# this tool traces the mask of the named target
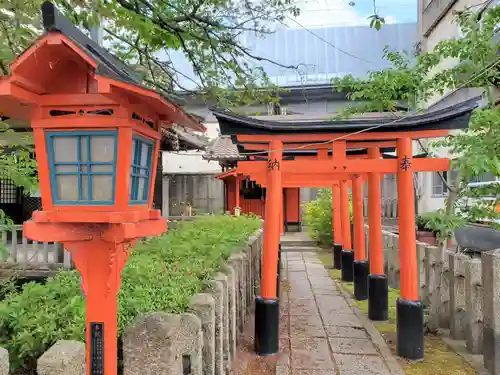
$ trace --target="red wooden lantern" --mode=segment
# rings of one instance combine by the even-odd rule
[[[127,67],[76,29],[51,3],[47,2],[42,5],[43,21],[46,33],[11,64],[11,76],[0,81],[0,113],[4,116],[31,123],[34,134],[43,210],[34,213],[32,219],[24,224],[25,235],[32,240],[62,242],[67,250],[71,251],[74,263],[82,277],[82,288],[86,296],[87,308],[87,374],[115,375],[117,371],[117,295],[120,285],[120,275],[136,239],[161,234],[167,230],[167,223],[158,210],[151,210],[161,128],[176,123],[201,131],[205,130],[196,120],[157,93],[142,86]]]

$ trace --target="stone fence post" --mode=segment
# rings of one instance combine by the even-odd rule
[[[202,357],[203,369],[203,375],[215,375],[215,324],[216,326],[215,317],[215,300],[211,294],[199,293],[192,298],[191,305],[193,312],[197,315],[201,322],[203,337]]]
[[[426,273],[425,260],[425,254],[426,244],[421,242],[417,242],[416,248],[417,252],[418,278],[419,276],[419,291],[421,300],[425,307],[429,305],[428,289],[426,287],[426,278],[425,271]]]
[[[428,328],[431,332],[436,332],[440,326],[441,295],[441,281],[443,265],[442,258],[439,247],[427,245],[425,248],[425,281],[427,291],[426,292],[429,302],[429,316],[427,324]]]
[[[122,335],[123,347],[124,375],[182,375],[186,373],[194,375],[202,375],[202,354],[203,342],[202,323],[196,315],[187,313],[178,315],[159,312],[139,316],[131,326],[124,330]]]
[[[474,354],[481,354],[483,351],[483,299],[482,276],[482,264],[481,259],[468,259],[466,262],[465,289],[466,309],[466,330],[465,334],[467,347],[470,352]]]
[[[0,348],[0,375],[9,375],[9,354],[7,350],[1,347]]]
[[[388,279],[389,287],[399,289],[400,283],[400,267],[399,244],[399,236],[389,233],[388,237],[389,239],[387,255],[388,267]]]
[[[450,328],[450,280],[453,276],[453,272],[450,265],[450,256],[455,253],[450,251],[446,250],[443,257],[443,266],[441,279],[440,292],[441,303],[440,307],[439,316],[439,324],[441,328]]]
[[[482,253],[482,274],[483,296],[483,316],[484,326],[483,352],[484,364],[491,374],[496,375],[500,375],[500,249],[495,250]]]
[[[457,340],[465,340],[466,322],[466,311],[465,284],[466,262],[469,258],[468,256],[462,253],[455,253],[449,252],[450,280],[450,297],[449,309],[450,313],[450,333],[451,337]]]
[[[37,362],[37,375],[85,375],[86,361],[86,349],[85,344],[77,341],[59,340],[41,356],[39,358]]]

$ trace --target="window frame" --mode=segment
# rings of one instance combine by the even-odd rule
[[[149,202],[152,179],[153,156],[156,144],[155,141],[145,137],[139,134],[135,133],[132,138],[132,149],[135,155],[131,155],[131,162],[129,168],[129,183],[130,185],[128,195],[128,200],[130,205],[141,205],[146,204]],[[145,199],[133,199],[134,193],[138,195],[139,184],[140,178],[144,178],[140,174],[140,169],[146,169],[146,179],[144,187]],[[140,157],[142,156],[142,144],[146,144],[149,146],[148,151],[148,156],[147,165],[145,168],[140,165]],[[141,150],[139,153],[139,164],[135,164],[137,157],[137,150]],[[138,168],[139,172],[133,172],[133,168]],[[134,147],[134,142],[138,142],[138,146]],[[133,190],[135,186],[136,191]]]
[[[94,131],[47,131],[45,132],[51,187],[52,204],[59,206],[64,205],[87,206],[103,206],[114,205],[115,202],[116,172],[118,149],[118,130],[96,130]],[[83,200],[83,181],[82,176],[87,176],[87,196],[92,198],[92,175],[104,175],[112,177],[111,200],[102,201],[96,200]],[[91,136],[113,136],[114,153],[112,162],[91,162],[92,158],[91,149]],[[76,138],[77,142],[77,162],[55,162],[54,145],[54,139],[57,137],[67,137]],[[78,180],[77,192],[79,200],[64,200],[58,199],[57,180],[57,175],[62,175],[77,176]],[[96,165],[109,165],[113,168],[111,172],[91,172],[91,167]],[[76,166],[77,172],[56,172],[56,167],[59,165]],[[82,137],[88,138],[85,146],[88,160],[86,162],[82,161]],[[86,166],[86,172],[81,171],[81,166]]]

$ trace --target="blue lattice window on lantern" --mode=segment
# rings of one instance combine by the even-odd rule
[[[114,204],[117,152],[117,139],[118,133],[114,131],[90,131],[86,132],[47,132],[46,135],[52,191],[53,204],[58,205],[109,205]]]
[[[139,136],[134,136],[133,141],[131,159],[130,182],[129,200],[131,204],[144,204],[148,202],[151,179],[152,163],[152,159],[154,147],[154,142]]]

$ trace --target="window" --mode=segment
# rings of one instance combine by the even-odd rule
[[[149,192],[152,164],[152,159],[154,143],[146,138],[135,136],[134,135],[131,158],[130,185],[129,199],[131,203],[138,204],[142,204],[147,203],[149,196]]]
[[[48,155],[52,190],[53,204],[102,205],[114,204],[114,191],[116,175],[117,131],[96,131],[94,132],[47,132]]]
[[[433,175],[433,187],[432,194],[438,196],[446,195],[448,194],[446,185],[444,184],[442,180],[436,171]],[[482,175],[474,177],[469,183],[475,183],[495,181],[496,180],[495,176],[491,173],[486,173]],[[457,171],[453,171],[449,172],[442,172],[444,180],[445,180],[449,186],[455,180]]]
[[[446,171],[442,172],[442,179],[437,172],[434,172],[432,176],[432,195],[437,196],[444,196],[448,194],[448,190],[446,184],[451,185],[454,181],[456,179],[457,171]],[[443,178],[444,180],[446,182],[443,182]]]

